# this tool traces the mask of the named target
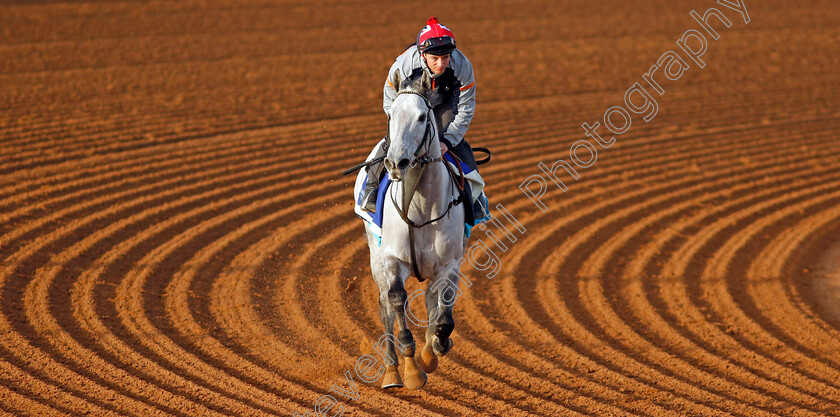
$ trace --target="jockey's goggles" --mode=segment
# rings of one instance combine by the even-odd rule
[[[454,39],[448,37],[440,37],[430,38],[424,41],[420,46],[421,52],[433,55],[446,55],[450,53],[456,48]]]

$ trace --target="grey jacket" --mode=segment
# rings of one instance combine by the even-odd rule
[[[452,69],[456,78],[459,91],[455,92],[458,101],[456,115],[444,132],[444,139],[450,147],[457,145],[464,137],[474,114],[475,108],[475,82],[472,64],[463,53],[456,49],[452,52],[448,68]],[[416,68],[421,68],[434,78],[439,77],[430,71],[417,49],[415,44],[398,56],[389,70],[383,90],[383,109],[390,118],[390,111],[391,105],[396,96],[398,85],[394,84],[396,79],[405,80]],[[397,70],[399,77],[394,77]]]

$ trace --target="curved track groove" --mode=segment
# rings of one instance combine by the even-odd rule
[[[635,293],[636,297],[639,297],[644,294],[641,287],[640,288],[641,283],[634,277],[639,277],[643,272],[638,270],[638,266],[635,266],[636,271],[635,273],[627,274],[626,276],[634,278],[632,282],[634,286],[639,292]],[[641,223],[637,223],[632,226],[634,229],[641,230],[650,225],[645,222]],[[627,240],[634,235],[631,234],[621,233],[618,238],[613,240]],[[689,201],[680,205],[684,207],[673,207],[675,208],[689,208],[697,203],[693,201]],[[662,329],[667,328],[663,322],[660,326],[654,327],[657,329]],[[600,252],[600,256],[604,259],[608,259],[612,256],[605,256],[603,252]],[[813,389],[812,392],[815,393],[820,392],[820,390],[827,387],[817,389]],[[639,311],[641,310],[638,308],[634,308],[628,312],[632,314],[633,311]],[[606,249],[609,248],[609,244],[602,246]],[[670,214],[666,212],[663,212],[660,214],[665,215]],[[728,355],[732,355],[732,351],[728,351]],[[658,219],[652,218],[648,218],[652,220],[656,220]],[[634,300],[631,296],[628,300]],[[752,360],[756,359],[753,356],[751,359]],[[826,172],[825,174],[830,174],[830,172]],[[622,288],[623,291],[627,289]],[[650,322],[648,319],[646,322]],[[641,311],[645,310],[643,308]],[[785,370],[780,370],[783,372]],[[650,319],[650,315],[648,318]]]
[[[791,381],[808,378],[801,383],[805,391],[815,395],[819,395],[837,389],[823,384],[834,384],[835,380],[823,375],[787,369],[785,363],[750,349],[745,349],[727,335],[724,329],[707,322],[702,313],[696,307],[692,307],[684,287],[673,285],[664,285],[645,282],[635,278],[629,284],[628,290],[636,297],[649,297],[653,305],[665,312],[667,321],[679,324],[678,331],[686,335],[695,342],[721,357],[739,364],[772,379]],[[651,265],[652,259],[657,253],[663,250],[663,245],[681,235],[684,230],[704,219],[712,212],[716,212],[734,205],[740,205],[757,197],[749,195],[718,206],[708,206],[712,210],[702,210],[688,218],[684,218],[657,236],[655,241],[634,259],[627,268],[627,276],[632,277],[656,276],[657,269]],[[709,344],[706,340],[711,333],[717,335],[714,345]],[[772,188],[768,191],[759,194],[778,193],[777,189]],[[819,380],[816,385],[807,379]],[[776,377],[771,374],[776,374],[782,377]],[[628,295],[629,300],[634,299]]]
[[[687,249],[684,253],[675,252],[674,259],[681,259],[673,264],[669,263],[663,271],[668,276],[680,276],[683,272],[696,252],[717,233],[728,228],[739,218],[743,218],[768,207],[787,201],[791,196],[783,195],[760,205],[752,206],[749,211],[744,212],[737,217],[730,216],[720,219],[682,247]],[[739,330],[740,336],[761,337],[754,342],[758,346],[768,346],[781,347],[779,339],[774,338],[762,329],[746,314],[739,309],[729,310],[729,317],[739,319],[730,325]],[[724,256],[709,263],[709,272],[704,272],[699,283],[706,283],[716,278],[706,278],[710,273],[712,267],[715,271],[713,277],[725,276],[726,266],[732,255],[727,255],[734,245],[743,245],[744,239],[748,239],[755,232],[753,227],[750,235],[740,235],[737,240],[730,240],[718,253]],[[730,293],[722,292],[720,287],[707,285],[708,289],[699,293],[705,293],[705,303],[712,303],[726,301],[724,305],[728,308],[735,304]],[[814,190],[808,190],[812,196],[819,196],[836,188],[838,184],[830,183]],[[785,355],[793,355],[799,358],[802,364],[812,363],[812,359],[793,349],[786,349]],[[817,366],[821,370],[826,373],[826,368]],[[733,310],[740,313],[733,315]]]
[[[609,148],[598,147],[598,160],[562,193],[548,180],[542,213],[518,187],[543,164],[569,158],[569,146],[585,137],[580,123],[598,121],[608,107],[621,104],[624,93],[662,53],[694,22],[684,5],[651,2],[480,2],[469,0],[446,17],[475,66],[480,106],[470,128],[470,143],[493,148],[493,163],[481,167],[491,203],[500,203],[528,229],[504,250],[479,228],[472,232],[499,256],[500,270],[492,281],[467,262],[461,268],[470,281],[455,306],[455,345],[421,391],[385,390],[354,378],[360,397],[350,400],[332,390],[382,331],[361,222],[350,212],[351,179],[337,173],[359,162],[382,133],[381,74],[370,62],[388,63],[416,31],[417,11],[409,4],[321,1],[310,4],[244,0],[235,4],[195,0],[144,4],[100,1],[5,5],[0,23],[0,287],[0,415],[205,416],[273,416],[311,413],[319,396],[334,395],[347,416],[811,416],[840,415],[840,318],[830,316],[840,303],[820,295],[815,269],[834,249],[840,225],[840,121],[838,87],[840,16],[824,3],[808,0],[793,9],[777,0],[748,5],[749,24],[729,8],[720,8],[734,25],[718,28],[721,38],[707,44],[704,69],[693,66],[676,81],[656,78],[667,93],[654,95],[658,113],[648,123],[633,112],[632,127]],[[410,278],[407,291],[426,287]],[[420,345],[424,329],[412,328]]]

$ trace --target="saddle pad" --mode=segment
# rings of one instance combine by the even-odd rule
[[[470,173],[473,171],[468,165],[463,162],[459,160],[458,163],[460,165],[461,169],[465,175]],[[444,153],[444,158],[449,162],[454,165],[455,161],[452,156],[448,153],[446,153],[445,155]]]
[[[361,208],[364,191],[364,185],[367,180],[367,174],[365,173],[361,182],[362,186],[360,190],[357,193],[357,198],[354,211],[364,220],[372,225],[372,230],[375,225],[375,235],[381,238],[381,230],[383,215],[382,207],[386,199],[387,190],[391,183],[390,178],[386,174],[381,180],[377,191],[376,208],[374,214]]]
[[[354,208],[355,214],[368,224],[370,231],[381,246],[383,211],[384,204],[391,201],[387,197],[387,193],[388,189],[392,183],[387,174],[384,176],[379,185],[376,204],[376,210],[372,213],[365,210],[361,207],[364,190],[364,186],[367,180],[367,173],[364,169],[359,172],[354,189],[356,197]],[[471,227],[469,224],[465,224],[465,236],[469,238]],[[465,164],[461,163],[463,169],[469,169]]]

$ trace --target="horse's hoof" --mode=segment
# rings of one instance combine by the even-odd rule
[[[412,390],[421,389],[426,383],[428,378],[425,372],[418,366],[414,357],[405,357],[405,387]]]
[[[431,373],[435,371],[438,365],[438,358],[433,351],[431,343],[427,343],[421,351],[418,361],[421,366],[426,373]]]
[[[386,371],[382,383],[382,389],[395,388],[400,388],[404,386],[403,382],[399,374],[396,364],[394,365],[386,366]]]
[[[447,354],[451,350],[454,345],[452,338],[447,338],[445,345],[441,344],[440,339],[435,336],[433,338],[432,347],[435,355],[439,356],[443,356]]]

